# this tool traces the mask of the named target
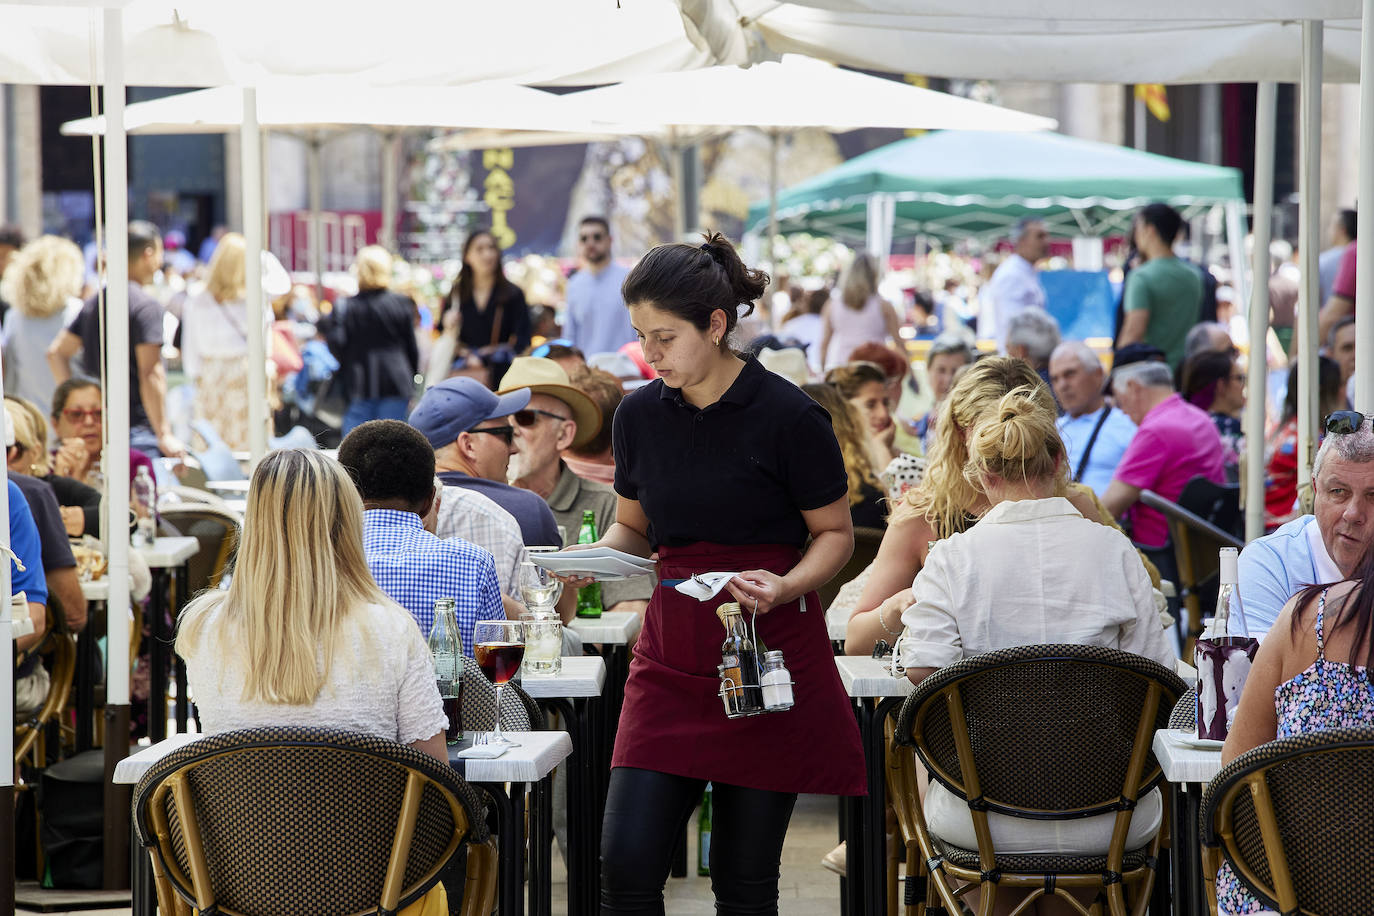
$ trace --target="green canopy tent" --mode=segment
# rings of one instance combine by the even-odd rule
[[[943,131],[898,141],[861,155],[782,192],[777,203],[779,231],[827,235],[853,243],[865,243],[876,255],[890,248],[891,240],[927,236],[947,242],[992,241],[1023,216],[1041,217],[1056,235],[1101,237],[1127,230],[1134,210],[1153,201],[1171,202],[1189,220],[1218,205],[1226,209],[1232,260],[1239,264],[1244,196],[1238,169],[1195,163],[1048,132],[1015,133]],[[752,205],[748,225],[754,231],[766,220],[767,202]]]

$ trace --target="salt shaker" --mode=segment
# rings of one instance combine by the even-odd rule
[[[762,687],[763,699],[766,711],[771,712],[789,709],[794,705],[794,696],[792,678],[784,662],[783,653],[780,649],[765,652],[764,668],[760,683]]]

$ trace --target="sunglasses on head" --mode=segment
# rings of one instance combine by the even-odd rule
[[[512,416],[516,424],[526,428],[534,426],[540,416],[567,422],[570,418],[554,413],[537,409],[529,408],[515,412]]]
[[[1357,433],[1366,419],[1374,420],[1374,416],[1363,414],[1357,411],[1349,410],[1334,411],[1325,418],[1324,425],[1326,432],[1338,435]]]
[[[514,428],[507,424],[498,426],[475,428],[468,431],[470,433],[485,433],[493,435],[503,440],[508,445],[513,444],[514,434]]]

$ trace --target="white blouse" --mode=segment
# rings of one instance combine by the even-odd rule
[[[971,655],[1002,648],[1036,644],[1069,643],[1115,648],[1150,658],[1172,668],[1175,656],[1156,611],[1150,580],[1138,553],[1123,533],[1084,518],[1065,497],[998,503],[968,531],[935,543],[913,585],[914,604],[904,611],[901,659],[904,667],[943,667]]]
[[[186,374],[193,379],[199,377],[202,360],[209,357],[240,359],[246,357],[248,346],[248,319],[246,302],[242,299],[221,303],[203,288],[186,299],[181,316],[181,357]],[[264,309],[264,327],[259,331],[264,334],[271,321],[272,312],[270,307]]]
[[[287,725],[326,727],[373,735],[408,744],[429,738],[446,728],[446,722],[427,645],[413,617],[397,605],[373,605],[344,619],[326,683],[311,705],[283,705],[242,698],[249,660],[233,649],[222,604],[206,620],[198,643],[185,659],[190,695],[198,707],[203,730],[210,734],[246,728]]]

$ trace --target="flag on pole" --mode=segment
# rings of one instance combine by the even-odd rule
[[[1144,102],[1148,110],[1154,117],[1162,122],[1168,122],[1170,118],[1170,108],[1167,97],[1166,87],[1162,84],[1136,84],[1134,89],[1135,97]]]

